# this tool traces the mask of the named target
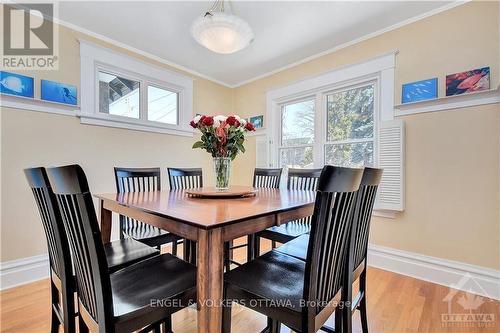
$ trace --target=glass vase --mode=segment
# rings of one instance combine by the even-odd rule
[[[230,167],[231,159],[228,157],[218,157],[213,159],[214,164],[215,180],[215,188],[218,190],[227,190],[229,187]]]

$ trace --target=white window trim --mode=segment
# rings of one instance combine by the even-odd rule
[[[83,124],[87,124],[136,130],[185,136],[193,136],[193,131],[189,124],[193,111],[193,80],[189,77],[152,65],[84,40],[80,39],[81,79],[81,90],[80,94],[81,108],[78,114]],[[138,119],[99,113],[97,80],[99,70],[108,71],[138,80],[141,85],[141,104],[140,111],[144,119]],[[178,93],[178,124],[176,125],[147,120],[146,112],[147,108],[147,85],[163,88]]]
[[[326,94],[334,90],[338,90],[349,86],[376,81],[377,97],[375,101],[374,118],[374,163],[376,167],[379,162],[378,158],[379,140],[378,129],[381,122],[394,120],[395,112],[394,106],[395,68],[395,58],[397,50],[366,61],[340,68],[276,89],[267,92],[266,101],[266,116],[268,123],[267,142],[269,142],[268,163],[269,167],[278,167],[279,161],[279,155],[281,124],[281,105],[313,96],[316,100],[315,117],[315,135],[314,154],[321,157],[314,159],[315,167],[319,167],[324,158],[324,145],[326,141]],[[379,210],[373,215],[394,218],[392,211]]]

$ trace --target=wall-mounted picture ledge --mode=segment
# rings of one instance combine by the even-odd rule
[[[443,97],[431,100],[421,101],[397,105],[395,107],[395,116],[397,117],[420,113],[422,113],[449,110],[482,105],[500,103],[500,88],[472,93]]]
[[[77,116],[80,110],[80,106],[70,105],[60,103],[47,101],[36,98],[26,98],[17,96],[13,96],[2,94],[0,97],[0,107],[19,109],[31,111],[51,113],[70,116]]]

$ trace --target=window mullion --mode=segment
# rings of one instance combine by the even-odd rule
[[[325,133],[326,127],[324,126],[326,117],[325,116],[326,108],[325,106],[323,94],[317,93],[315,96],[315,131],[313,151],[313,162],[315,167],[318,168],[322,167],[324,164],[323,142],[325,141],[326,131]]]
[[[147,83],[145,80],[141,80],[140,85],[140,110],[139,115],[140,119],[147,120],[148,120],[148,109]]]

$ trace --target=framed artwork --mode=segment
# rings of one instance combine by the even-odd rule
[[[32,98],[34,97],[34,78],[18,74],[2,71],[0,71],[0,93],[8,94],[18,96]]]
[[[438,78],[434,78],[430,79],[424,80],[403,84],[402,89],[402,104],[408,103],[427,100],[433,99],[437,98],[438,94]]]
[[[446,96],[458,95],[461,94],[486,90],[490,90],[490,67],[484,67],[478,69],[452,74],[446,76]]]
[[[264,127],[264,116],[262,115],[257,116],[249,117],[249,121],[254,125],[255,129],[260,129]]]
[[[72,85],[46,80],[41,80],[41,99],[47,101],[60,103],[73,105],[77,105],[77,87]]]

